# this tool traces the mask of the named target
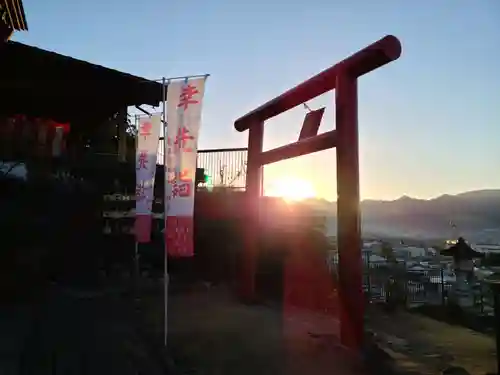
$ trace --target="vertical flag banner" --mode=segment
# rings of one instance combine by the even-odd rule
[[[137,138],[136,161],[136,217],[134,230],[137,242],[142,243],[149,242],[151,237],[152,213],[152,206],[154,199],[154,181],[155,177],[157,152],[161,125],[161,119],[160,115],[140,119]]]
[[[194,255],[193,234],[193,218],[198,139],[201,122],[202,100],[203,100],[206,77],[196,79],[176,81],[168,85],[167,98],[167,132],[165,146],[166,165],[165,198],[165,239],[168,255],[176,257],[189,257]]]

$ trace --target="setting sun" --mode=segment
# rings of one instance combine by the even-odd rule
[[[309,181],[298,178],[293,178],[290,177],[286,178],[281,178],[278,180],[272,182],[266,192],[266,195],[270,196],[281,197],[286,200],[292,201],[295,200],[300,200],[315,197],[316,195],[315,189]]]

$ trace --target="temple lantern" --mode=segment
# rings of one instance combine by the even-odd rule
[[[455,303],[463,307],[469,307],[474,305],[471,281],[473,280],[474,270],[474,259],[485,257],[483,253],[476,251],[460,236],[455,244],[446,249],[441,252],[441,255],[453,257],[453,263],[456,276],[456,282],[451,290],[452,294],[450,296]]]
[[[464,238],[460,237],[455,244],[446,249],[441,252],[442,255],[447,256],[452,256],[454,261],[454,267],[456,271],[473,272],[474,265],[473,260],[484,257],[484,254],[475,250],[466,242]]]

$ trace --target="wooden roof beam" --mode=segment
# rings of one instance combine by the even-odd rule
[[[0,0],[0,13],[2,21],[9,27],[13,30],[20,31],[28,31],[28,26],[22,0]]]

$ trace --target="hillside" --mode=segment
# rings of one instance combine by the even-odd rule
[[[448,237],[454,234],[451,222],[456,225],[455,233],[465,236],[470,240],[479,241],[500,241],[500,189],[496,190],[482,190],[466,192],[455,195],[443,195],[430,200],[417,199],[405,196],[393,201],[366,200],[361,203],[363,233],[370,234],[403,237],[416,237],[433,238]],[[310,200],[306,203],[322,214],[327,213],[330,218],[329,223],[329,232],[335,232],[336,203],[322,200]]]

